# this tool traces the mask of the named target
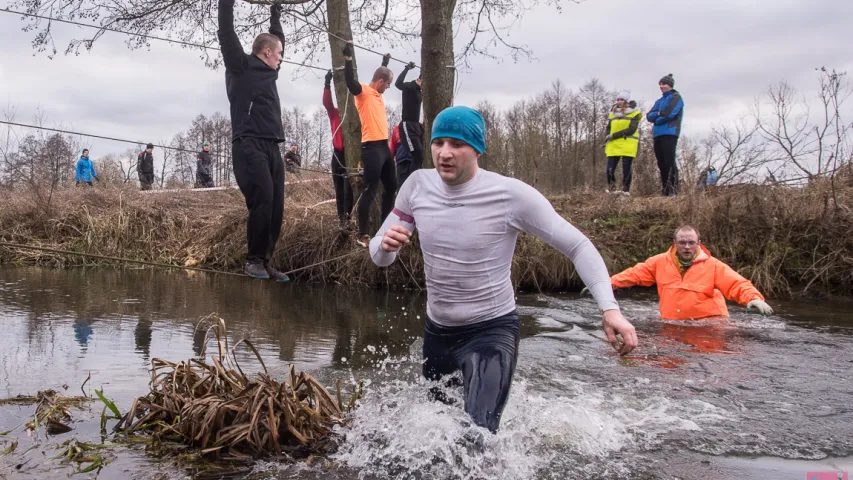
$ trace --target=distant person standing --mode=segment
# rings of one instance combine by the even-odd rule
[[[399,127],[399,137],[400,143],[407,151],[412,160],[410,163],[402,163],[398,161],[398,188],[402,186],[406,179],[415,171],[423,167],[424,155],[424,136],[423,127],[420,121],[420,116],[422,101],[422,87],[423,81],[420,75],[416,80],[405,82],[406,74],[411,70],[415,68],[415,64],[411,61],[404,69],[396,81],[395,86],[402,91],[402,117]],[[392,152],[396,157],[396,153],[392,148]]]
[[[210,145],[209,141],[204,141],[202,151],[197,154],[196,188],[211,188],[216,187],[212,177],[212,160],[210,152]]]
[[[617,97],[615,105],[611,109],[608,119],[608,134],[605,140],[605,153],[607,157],[607,168],[606,173],[609,191],[615,192],[616,179],[615,171],[620,161],[622,162],[622,193],[629,196],[632,179],[632,163],[637,155],[639,143],[639,125],[642,115],[635,102],[630,100],[630,91],[624,90]]]
[[[674,89],[674,79],[672,74],[668,74],[659,80],[659,87],[662,93],[662,97],[656,101],[646,118],[649,122],[654,124],[653,131],[653,145],[661,176],[662,195],[673,197],[678,196],[679,178],[676,157],[677,142],[680,135],[684,109],[684,102],[679,92]]]
[[[218,36],[225,67],[225,79],[232,129],[233,171],[248,210],[247,237],[248,250],[244,272],[253,278],[289,281],[289,276],[269,266],[282,227],[285,190],[285,171],[279,144],[284,141],[280,99],[276,85],[283,53],[284,37],[280,19],[281,3],[273,3],[270,7],[271,14],[269,32],[258,35],[253,42],[251,54],[245,54],[234,26],[234,0],[219,0],[218,21]]]
[[[93,178],[98,181],[100,180],[94,168],[93,162],[89,158],[89,149],[83,149],[81,156],[76,165],[75,182],[76,185],[84,184],[85,185],[92,186]]]
[[[709,166],[701,173],[697,181],[696,189],[700,191],[716,186],[719,178],[719,175],[714,166]]]
[[[295,174],[302,164],[301,161],[301,156],[298,150],[298,144],[295,142],[291,142],[289,149],[285,154],[284,159],[287,172]]]
[[[141,190],[146,191],[151,189],[154,182],[154,171],[153,154],[154,144],[148,143],[145,150],[138,155],[137,164],[137,171],[140,184]]]
[[[339,223],[342,228],[349,226],[351,213],[353,206],[353,194],[346,167],[346,162],[340,112],[335,106],[332,98],[331,83],[334,73],[330,70],[326,73],[322,102],[329,117],[333,146],[333,155],[331,161],[331,169],[333,182],[335,190],[335,196]]]

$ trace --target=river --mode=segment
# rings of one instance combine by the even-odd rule
[[[289,465],[260,461],[230,478],[265,479],[487,478],[492,479],[804,479],[809,471],[853,471],[853,302],[846,299],[814,301],[768,301],[777,312],[767,319],[730,304],[731,319],[697,322],[663,322],[657,318],[656,296],[649,290],[618,295],[618,300],[638,331],[641,345],[629,356],[621,359],[603,340],[594,300],[571,294],[519,294],[522,335],[517,373],[499,432],[491,436],[470,425],[460,407],[427,401],[419,371],[425,295],[413,291],[390,292],[263,282],[227,276],[128,269],[44,269],[0,268],[0,398],[52,388],[66,395],[78,395],[87,376],[86,392],[101,388],[125,412],[135,397],[146,394],[150,359],[185,360],[201,352],[203,336],[193,330],[198,319],[214,312],[226,321],[231,339],[251,338],[274,377],[282,377],[292,362],[330,386],[336,379],[365,380],[368,386],[337,453],[318,463]],[[25,434],[20,427],[0,438],[0,451],[16,440],[18,449],[0,457],[0,478],[67,478],[75,469],[55,458],[59,444],[71,438],[97,442],[102,403],[73,410],[74,431],[50,438]],[[109,462],[99,474],[102,479],[170,479],[190,477],[193,472],[146,455],[140,448],[112,448]],[[13,429],[32,415],[33,405],[4,405],[0,407],[0,432]],[[241,364],[255,372],[259,367],[249,352],[240,353]]]

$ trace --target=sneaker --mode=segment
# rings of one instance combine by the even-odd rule
[[[288,282],[290,279],[288,275],[275,269],[270,266],[266,266],[265,269],[269,276],[268,278],[281,283]]]
[[[250,277],[258,279],[263,279],[265,280],[270,278],[269,274],[265,268],[262,263],[247,262],[244,268],[244,273]]]
[[[371,240],[370,236],[365,234],[365,235],[360,236],[357,241],[357,244],[365,248],[368,248]]]
[[[629,196],[631,195],[629,191],[624,191],[620,193],[623,193],[621,194],[625,196]]]

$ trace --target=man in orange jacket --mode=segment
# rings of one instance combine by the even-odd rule
[[[721,261],[712,257],[710,253],[700,242],[699,232],[692,226],[682,226],[675,231],[674,244],[667,252],[652,257],[647,260],[611,277],[611,284],[614,289],[635,286],[650,286],[656,284],[660,300],[660,316],[666,319],[685,320],[728,315],[725,298],[746,306],[750,311],[754,309],[765,315],[772,315],[772,309],[752,283]]]

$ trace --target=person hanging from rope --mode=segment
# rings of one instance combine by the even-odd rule
[[[154,170],[153,154],[154,144],[149,143],[144,151],[139,154],[137,160],[137,172],[140,183],[140,188],[144,191],[151,190],[155,179]]]
[[[211,173],[212,171],[212,160],[210,152],[210,142],[205,140],[203,143],[203,150],[197,154],[197,162],[196,179],[195,188],[211,188],[216,187]]]
[[[434,381],[461,369],[464,386],[465,409],[477,425],[496,431],[507,399],[516,363],[519,341],[519,321],[510,273],[518,232],[527,232],[540,238],[570,258],[577,272],[594,296],[603,315],[603,328],[609,343],[621,354],[627,354],[638,344],[635,329],[623,316],[614,297],[605,263],[591,241],[555,211],[546,198],[532,187],[518,180],[480,169],[477,161],[486,148],[486,125],[479,112],[463,105],[444,109],[433,121],[431,151],[436,169],[415,171],[399,191],[394,209],[370,243],[371,258],[380,268],[392,265],[402,247],[410,243],[413,230],[417,224],[424,262],[427,288],[427,305],[423,349],[423,376]],[[437,400],[446,400],[446,395],[437,386],[430,392]],[[622,345],[618,342],[616,334],[622,335]]]
[[[393,207],[396,188],[396,164],[388,144],[388,124],[383,95],[393,82],[393,72],[386,67],[391,58],[390,54],[384,55],[382,65],[375,70],[370,84],[362,84],[357,81],[352,62],[353,46],[351,42],[345,45],[343,52],[345,63],[345,79],[348,89],[353,95],[362,126],[362,161],[364,170],[363,177],[365,187],[358,204],[358,244],[366,248],[370,242],[369,227],[369,211],[380,181],[383,187],[381,210],[382,222],[387,217]]]
[[[81,156],[76,165],[75,180],[76,186],[81,184],[91,186],[93,185],[93,179],[100,182],[100,178],[94,168],[93,162],[89,158],[89,149],[83,149]]]
[[[332,178],[334,186],[337,211],[341,228],[346,228],[351,224],[350,216],[353,204],[353,196],[352,189],[347,175],[346,162],[342,129],[342,120],[339,110],[334,106],[331,89],[331,83],[334,73],[330,70],[326,73],[322,102],[328,114],[332,134],[333,152],[331,163]]]
[[[422,168],[424,156],[423,126],[420,122],[420,116],[422,100],[422,79],[420,75],[416,80],[405,82],[406,75],[410,70],[415,68],[414,62],[409,62],[396,81],[395,86],[402,91],[402,117],[399,127],[400,143],[408,152],[412,159],[412,162],[398,162],[398,188],[415,171]]]
[[[276,84],[283,55],[284,36],[281,24],[281,4],[272,3],[269,32],[258,35],[253,42],[251,55],[245,53],[234,27],[234,0],[219,0],[218,23],[218,35],[224,63],[227,95],[229,101],[232,130],[232,149],[234,174],[248,210],[247,227],[248,250],[244,270],[248,276],[261,279],[271,279],[281,282],[288,281],[289,277],[271,266],[270,262],[281,230],[283,218],[285,169],[279,144],[285,140],[282,122],[281,106]]]

